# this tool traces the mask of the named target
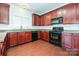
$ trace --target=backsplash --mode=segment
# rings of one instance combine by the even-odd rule
[[[57,24],[59,25],[54,25],[51,27],[64,27],[64,30],[79,30],[79,24]]]

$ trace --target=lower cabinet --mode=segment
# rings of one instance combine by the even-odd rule
[[[18,36],[17,43],[20,44],[27,42],[26,41],[26,33],[24,32],[18,32]]]
[[[25,42],[31,42],[32,40],[32,32],[25,32],[25,36],[26,38]]]
[[[42,35],[40,35],[42,40],[49,41],[49,31],[41,31],[40,34]]]
[[[12,46],[13,46],[18,44],[17,40],[18,38],[17,34],[19,33],[15,32],[11,32],[9,33],[8,33],[9,45]]]
[[[32,36],[31,32],[11,32],[9,33],[8,34],[8,39],[9,43],[7,43],[11,46],[9,47],[17,45],[28,42],[32,41]]]
[[[67,48],[72,48],[72,34],[68,33],[62,33],[62,47]]]
[[[62,36],[62,47],[66,49],[69,49],[71,51],[79,51],[79,34],[75,33],[64,33],[63,31]]]
[[[73,39],[72,37],[73,42],[72,40],[73,44],[72,43],[73,46],[74,51],[75,50],[79,50],[79,34],[74,34],[72,35]]]

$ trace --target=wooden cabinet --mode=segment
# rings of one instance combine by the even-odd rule
[[[9,24],[9,5],[4,3],[0,3],[0,23],[3,24]]]
[[[66,33],[62,33],[62,47],[68,48],[72,48],[72,34]]]
[[[75,50],[79,50],[79,34],[73,34],[72,38],[73,36],[72,40],[73,39],[72,43],[73,41],[73,47],[71,47]]]
[[[32,32],[25,32],[26,34],[26,42],[31,42],[32,40]]]
[[[20,44],[27,42],[26,41],[26,33],[24,32],[18,32],[18,40],[17,38],[18,42],[17,40],[18,44]]]
[[[57,18],[57,10],[54,10],[50,13],[52,13],[52,17],[51,15],[52,19],[54,18]]]
[[[45,13],[44,25],[50,25],[51,23],[51,18],[52,20],[51,15],[51,13],[47,13],[46,15]]]
[[[77,16],[77,23],[79,23],[79,3],[76,3],[77,7],[77,12],[76,10]]]
[[[17,38],[18,40],[17,36],[17,32],[10,32],[9,34],[8,32],[8,37],[10,46],[14,46],[17,45]]]
[[[18,32],[18,44],[20,44],[32,41],[31,34],[31,32]]]
[[[42,24],[40,25],[44,26],[42,25],[47,26],[51,24],[51,18],[52,20],[51,15],[52,17],[51,12],[50,12],[48,13],[47,13],[43,15],[41,15],[41,22]]]
[[[40,16],[36,14],[33,14],[32,17],[32,25],[35,26],[39,26],[40,24]]]
[[[17,45],[28,42],[32,41],[32,33],[30,32],[11,32],[9,33],[8,34],[8,42],[10,43],[7,43],[11,46],[9,47]]]
[[[71,3],[69,4],[68,4],[64,6],[63,7],[63,23],[66,24],[70,24],[77,23],[76,16],[76,4],[75,3]]]
[[[44,26],[45,25],[45,21],[44,23],[45,19],[45,15],[41,15],[41,26]]]
[[[79,50],[79,34],[69,33],[62,33],[62,47],[67,48],[69,48],[73,50]]]
[[[41,33],[41,39],[47,41],[49,41],[49,32],[47,31],[41,31],[40,35]]]

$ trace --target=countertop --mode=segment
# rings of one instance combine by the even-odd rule
[[[69,33],[79,34],[79,30],[65,30],[62,32]]]
[[[3,42],[5,37],[8,32],[24,32],[37,31],[51,31],[51,29],[8,29],[4,30],[0,30],[0,42]]]
[[[23,32],[26,31],[24,32],[33,31],[51,31],[53,29],[9,29],[7,30],[0,30],[0,32]]]
[[[39,28],[41,29],[10,29],[4,30],[0,30],[0,42],[3,42],[5,37],[8,32],[23,32],[36,31],[52,31],[52,29],[43,29]],[[74,33],[79,34],[79,30],[65,30],[62,32],[70,33]]]

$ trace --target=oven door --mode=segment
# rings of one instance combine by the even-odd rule
[[[51,38],[55,40],[59,40],[61,35],[61,33],[57,33],[53,32],[52,34],[51,32]]]
[[[50,43],[60,46],[61,46],[61,33],[53,32],[50,34]]]

